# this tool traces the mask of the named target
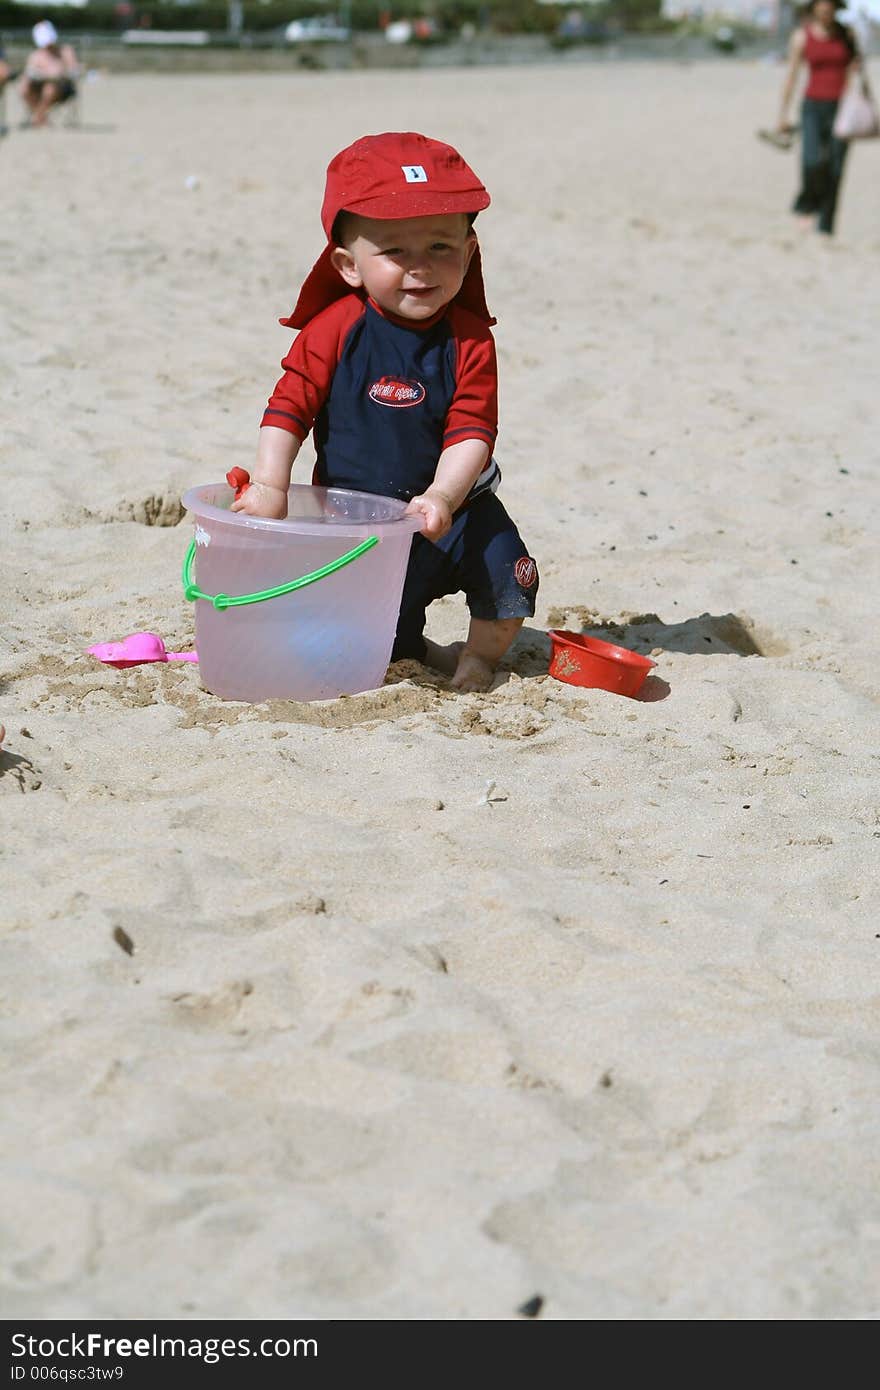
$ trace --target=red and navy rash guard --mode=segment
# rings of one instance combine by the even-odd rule
[[[261,424],[286,429],[302,442],[313,428],[317,460],[314,483],[396,497],[408,501],[431,486],[443,448],[468,439],[479,439],[489,446],[489,461],[467,499],[497,487],[501,475],[491,455],[497,432],[497,365],[492,331],[477,317],[454,303],[428,322],[417,324],[386,315],[372,302],[352,293],[333,303],[305,326],[282,362],[284,371],[268,402]]]

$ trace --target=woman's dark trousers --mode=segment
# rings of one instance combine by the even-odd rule
[[[802,187],[792,209],[799,214],[818,214],[818,228],[822,233],[832,234],[838,196],[848,144],[834,137],[832,130],[838,102],[805,98],[802,105]]]

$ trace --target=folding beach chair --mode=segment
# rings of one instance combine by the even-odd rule
[[[61,124],[67,129],[77,129],[81,127],[82,121],[82,90],[85,77],[81,72],[75,83],[74,90],[71,95],[63,99],[58,108],[61,114]]]

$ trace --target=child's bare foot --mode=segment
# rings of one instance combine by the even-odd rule
[[[463,645],[451,683],[454,688],[464,692],[487,691],[495,675],[495,667],[492,663],[470,651]]]
[[[0,726],[0,747],[5,739],[5,732],[6,734],[5,728],[1,723]]]
[[[471,618],[467,643],[457,642],[442,646],[426,639],[424,664],[450,678],[453,687],[464,692],[485,691],[491,686],[498,663],[510,646],[522,624],[523,619],[483,620]]]
[[[425,639],[426,652],[423,664],[444,675],[451,677],[455,676],[460,656],[465,644],[459,641],[446,645],[442,645],[435,643],[429,639]]]

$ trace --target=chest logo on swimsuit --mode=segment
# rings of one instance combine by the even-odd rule
[[[426,393],[424,386],[419,381],[411,381],[395,376],[383,376],[370,387],[368,392],[370,399],[379,404],[396,408],[416,406],[425,399]]]

